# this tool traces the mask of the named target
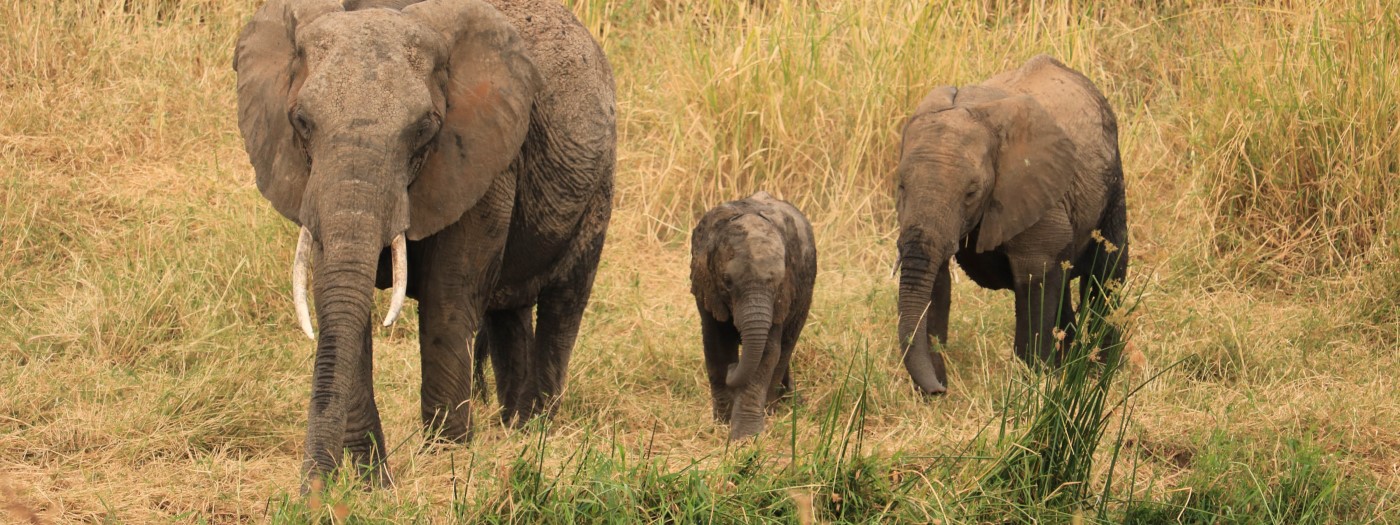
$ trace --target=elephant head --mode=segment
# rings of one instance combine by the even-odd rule
[[[971,86],[962,89],[943,87],[933,90],[920,104],[905,126],[900,162],[897,171],[897,211],[900,229],[898,244],[900,272],[898,333],[904,363],[919,389],[928,395],[946,391],[946,377],[940,354],[931,353],[927,319],[936,274],[958,249],[971,248],[979,252],[993,251],[1040,220],[1065,196],[1078,165],[1073,144],[1047,112],[1030,96],[1009,94],[989,87]]]
[[[278,212],[302,227],[293,279],[302,328],[312,336],[304,291],[308,259],[314,259],[315,298],[320,329],[308,445],[316,464],[332,464],[339,449],[339,428],[345,427],[343,406],[329,399],[345,399],[351,386],[341,383],[362,361],[380,252],[390,245],[394,254],[394,304],[385,323],[392,322],[406,290],[406,240],[420,240],[459,220],[516,158],[528,130],[534,99],[541,82],[520,38],[505,16],[480,0],[429,0],[419,3],[374,0],[352,1],[350,11],[338,0],[271,0],[256,12],[239,37],[235,54],[240,128],[256,175],[257,187]]]
[[[715,217],[712,228],[700,228],[693,242],[692,281],[694,293],[707,310],[719,321],[733,320],[733,324],[739,331],[743,351],[739,362],[730,368],[725,381],[728,386],[735,388],[747,385],[769,345],[768,337],[775,320],[786,319],[792,291],[786,284],[787,260],[789,256],[779,224],[781,217],[768,217],[761,213],[747,213],[735,207],[727,206]]]

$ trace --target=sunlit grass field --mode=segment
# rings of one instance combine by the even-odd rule
[[[258,195],[236,125],[232,48],[238,32],[260,0],[50,0],[0,5],[0,514],[16,522],[785,522],[981,522],[1400,523],[1400,9],[1388,1],[897,2],[577,0],[569,3],[610,56],[618,83],[619,153],[614,219],[558,417],[518,432],[496,424],[494,401],[475,404],[475,442],[425,449],[419,431],[416,314],[376,335],[375,376],[395,487],[368,493],[340,482],[307,499],[297,493],[313,348],[296,329],[289,289],[295,230]],[[1060,376],[1031,374],[1012,354],[1013,298],[955,277],[949,346],[951,394],[930,401],[914,393],[896,352],[894,174],[903,119],[930,87],[978,82],[1040,53],[1053,54],[1097,83],[1118,112],[1133,253],[1124,295],[1135,308],[1118,317],[1132,337],[1123,367],[1108,387],[1103,434],[1082,482],[1038,492],[1004,482],[1016,451],[1036,443],[1037,393],[1054,391]],[[770,416],[768,432],[753,445],[727,446],[727,430],[712,420],[688,272],[688,231],[706,208],[762,189],[791,201],[812,218],[821,264],[811,316],[793,361],[798,400]]]

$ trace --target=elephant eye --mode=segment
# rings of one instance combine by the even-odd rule
[[[426,146],[437,133],[440,129],[441,121],[440,117],[434,112],[429,112],[422,117],[416,125],[416,129],[414,137],[414,149],[420,149]]]
[[[298,104],[290,112],[289,119],[297,135],[303,140],[308,140],[311,133],[314,127],[305,111]]]

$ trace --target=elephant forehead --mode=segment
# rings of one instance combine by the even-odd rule
[[[728,226],[737,256],[730,263],[730,267],[726,269],[732,276],[750,273],[761,279],[775,279],[781,276],[784,266],[784,250],[781,237],[772,223],[756,215],[746,214],[731,221]]]
[[[442,59],[443,45],[439,35],[424,28],[418,23],[390,10],[373,9],[323,16],[301,31],[299,38],[307,62],[308,76],[302,88],[301,98],[314,100],[324,118],[344,114],[357,119],[398,120],[402,118],[415,118],[431,101],[427,80]]]
[[[964,149],[977,145],[986,146],[993,134],[991,129],[966,111],[954,109],[924,116],[911,122],[908,129],[909,141],[906,147],[913,150],[936,149]]]
[[[910,125],[903,147],[901,162],[901,176],[922,175],[930,166],[973,166],[982,164],[995,145],[996,137],[992,130],[963,111],[947,111]]]

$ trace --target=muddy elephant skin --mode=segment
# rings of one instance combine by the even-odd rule
[[[714,414],[718,420],[730,422],[730,440],[754,436],[764,429],[766,408],[793,388],[789,369],[792,353],[808,316],[816,272],[816,251],[811,227],[804,215],[791,205],[762,191],[748,198],[723,204],[704,214],[692,233],[691,283],[701,321],[706,370],[711,388]]]

